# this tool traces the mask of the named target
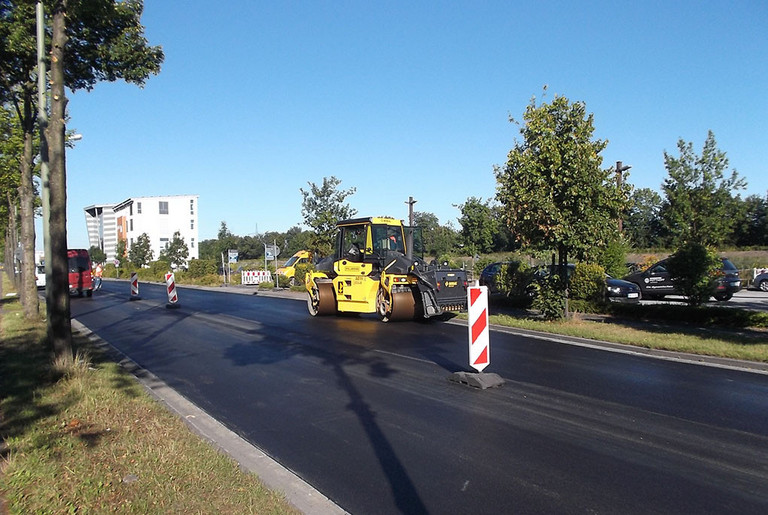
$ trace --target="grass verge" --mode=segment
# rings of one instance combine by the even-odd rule
[[[255,475],[241,471],[233,460],[215,450],[193,433],[177,418],[148,396],[135,380],[83,339],[76,339],[77,358],[73,364],[54,365],[45,346],[44,323],[24,321],[18,302],[4,299],[0,318],[0,513],[4,504],[8,513],[87,513],[91,512],[144,513],[298,513],[281,495],[267,489]]]
[[[498,325],[542,332],[655,349],[768,363],[768,332],[762,327],[716,325],[711,321],[717,318],[717,314],[685,315],[696,309],[683,306],[665,306],[679,316],[677,325],[664,318],[658,322],[640,315],[628,316],[626,309],[611,316],[593,316],[576,313],[571,319],[563,321],[543,321],[524,315],[492,314],[489,318],[490,323]],[[728,320],[750,319],[751,314],[740,315],[729,308]],[[727,308],[708,308],[719,310]]]

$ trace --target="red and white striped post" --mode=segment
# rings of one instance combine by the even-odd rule
[[[468,288],[468,321],[469,343],[469,362],[470,366],[480,372],[490,364],[489,323],[488,320],[488,295],[486,286],[472,286]]]
[[[174,308],[179,307],[174,274],[171,272],[165,274],[166,282],[166,286],[168,297],[168,302],[166,306],[168,308]]]
[[[131,278],[130,282],[131,286],[131,291],[130,300],[136,300],[140,299],[139,294],[138,275],[135,271],[131,273]]]

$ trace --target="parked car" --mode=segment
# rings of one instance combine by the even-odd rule
[[[768,292],[768,271],[764,271],[754,276],[752,283],[752,287],[761,291]]]
[[[605,273],[605,286],[604,295],[606,300],[610,302],[622,302],[631,303],[638,302],[641,296],[639,287],[636,284],[620,279],[615,278]],[[552,265],[539,268],[535,274],[535,278],[540,281],[546,278],[554,269]],[[569,278],[573,275],[575,268],[575,264],[567,264],[567,273]]]
[[[652,299],[660,299],[667,295],[681,295],[667,269],[668,258],[656,263],[644,271],[635,272],[624,277],[624,280],[634,283],[641,289],[641,298]],[[721,272],[716,279],[715,291],[713,295],[717,301],[726,301],[731,299],[733,295],[741,289],[741,283],[738,270],[732,262],[726,258],[721,258],[722,262]]]
[[[36,285],[38,289],[45,288],[46,284],[45,265],[36,265]]]

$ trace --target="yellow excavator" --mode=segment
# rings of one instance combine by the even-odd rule
[[[377,313],[383,322],[436,317],[454,311],[465,311],[467,304],[467,276],[464,270],[450,268],[447,264],[426,263],[420,258],[413,257],[414,248],[418,249],[420,240],[418,228],[407,227],[399,220],[388,217],[370,217],[344,220],[337,223],[338,230],[334,255],[317,263],[314,270],[307,273],[305,282],[308,293],[307,305],[311,316],[332,315],[340,313]]]

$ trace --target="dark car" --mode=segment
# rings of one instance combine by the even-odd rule
[[[639,301],[641,296],[639,287],[634,283],[620,279],[614,278],[606,273],[605,278],[605,289],[604,291],[605,299],[611,302],[626,302],[631,303]],[[551,264],[547,266],[539,268],[534,275],[536,279],[540,281],[547,277],[554,269]],[[569,279],[575,271],[575,264],[567,264],[568,275]]]
[[[755,276],[752,282],[752,287],[768,293],[768,271],[765,270]]]
[[[660,261],[643,271],[638,271],[623,278],[637,285],[641,291],[642,298],[651,299],[660,299],[667,295],[681,295],[667,268],[668,258]],[[728,258],[721,258],[722,262],[721,272],[716,279],[714,298],[719,301],[726,301],[732,298],[733,294],[741,290],[741,283],[738,270]]]

